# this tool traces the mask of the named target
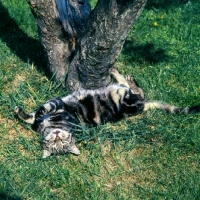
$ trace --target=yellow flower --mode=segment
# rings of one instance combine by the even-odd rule
[[[154,26],[157,27],[158,25],[158,23],[156,22],[154,22]]]

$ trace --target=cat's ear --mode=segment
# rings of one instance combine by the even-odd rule
[[[72,146],[68,148],[68,150],[71,154],[72,153],[76,155],[80,155],[80,151],[79,150],[76,146],[77,145],[72,145]]]
[[[51,152],[47,151],[48,150],[43,150],[43,158],[45,158],[51,155]]]

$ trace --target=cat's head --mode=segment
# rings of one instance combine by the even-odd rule
[[[43,154],[43,158],[45,158],[51,155],[52,154],[59,154],[59,153],[63,154],[69,152],[74,154],[79,155],[80,153],[79,149],[76,147],[75,143],[75,139],[74,135],[70,132],[69,131],[57,128],[47,128],[43,134],[43,149],[44,147]]]

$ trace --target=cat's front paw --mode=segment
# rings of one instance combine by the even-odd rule
[[[46,158],[50,156],[51,154],[52,153],[46,150],[43,150],[43,157],[41,158]]]
[[[36,120],[40,119],[46,112],[46,110],[44,106],[41,106],[37,111],[35,115]]]
[[[72,145],[69,149],[68,147],[68,151],[71,153],[75,154],[76,155],[80,155],[80,151],[79,150],[76,146],[77,145]]]
[[[17,114],[21,112],[22,110],[22,108],[18,106],[17,106],[14,108],[14,112]]]

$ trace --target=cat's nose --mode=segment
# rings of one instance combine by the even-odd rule
[[[54,132],[55,135],[56,133],[56,135],[60,133],[61,132],[57,130],[57,131]]]
[[[58,134],[61,132],[57,130],[57,131],[54,132],[55,135],[56,133],[56,138],[54,139],[58,140],[60,139],[60,138]]]

